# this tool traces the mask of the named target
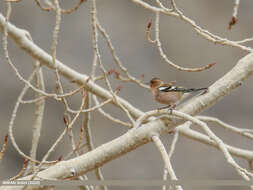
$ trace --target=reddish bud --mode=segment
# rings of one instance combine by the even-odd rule
[[[65,117],[63,118],[65,125],[67,122],[67,121]]]
[[[235,25],[237,23],[238,19],[233,16],[230,21],[229,24],[229,25],[228,29],[231,30],[233,25]]]
[[[213,67],[216,63],[215,61],[214,63],[208,64],[208,68]]]
[[[8,139],[8,132],[5,136],[4,141],[4,143],[7,143]]]
[[[29,160],[26,158],[24,160],[24,165],[28,165],[27,164]]]
[[[58,157],[57,161],[61,161],[62,159],[62,155]]]
[[[117,92],[119,92],[121,90],[122,86],[120,85],[119,84],[115,90]]]
[[[114,73],[116,71],[114,69],[110,69],[108,72],[108,75],[110,75]]]
[[[144,78],[144,74],[142,74],[141,76],[142,80]]]
[[[149,30],[152,24],[152,20],[150,20],[147,25],[147,29]]]

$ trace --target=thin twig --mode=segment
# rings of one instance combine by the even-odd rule
[[[127,122],[121,121],[121,120],[116,118],[112,116],[108,113],[106,112],[99,106],[98,109],[99,112],[106,118],[118,124],[125,126],[129,128],[131,128],[133,125]],[[100,104],[96,96],[94,95],[92,96],[94,101],[96,105],[99,105]]]
[[[83,130],[85,131],[84,135],[85,134],[86,143],[89,151],[93,150],[95,148],[94,145],[92,136],[91,132],[90,123],[91,112],[88,112],[83,114],[84,118],[82,124]],[[102,172],[100,168],[97,168],[95,171],[96,178],[99,180],[104,180],[104,178]],[[86,108],[88,108],[90,107],[91,99],[90,95],[88,94],[87,100],[86,103]],[[101,189],[106,190],[108,189],[107,186],[100,186]]]
[[[72,12],[77,10],[83,2],[87,1],[85,0],[79,0],[77,4],[72,8],[68,9],[61,9],[61,13],[65,14],[69,14],[72,13]],[[46,7],[42,6],[39,0],[35,0],[36,3],[40,9],[44,11],[48,11],[55,10],[55,8],[50,2],[46,2],[48,3],[48,7]]]
[[[177,10],[176,12],[174,11],[165,11],[164,9],[155,7],[156,6],[151,6],[151,5],[141,0],[130,0],[133,2],[155,13],[159,12],[165,14],[165,15],[169,15],[175,17],[176,17],[182,20],[186,23],[190,24],[197,33],[205,39],[216,44],[225,45],[238,48],[244,51],[248,52],[252,52],[253,50],[251,47],[248,47],[240,44],[235,41],[232,41],[214,34],[205,29],[202,28],[198,25],[197,25],[195,21],[184,15],[181,11]],[[172,0],[171,0],[171,2],[175,2]]]
[[[101,25],[97,19],[96,25],[97,24],[98,29],[106,41],[109,48],[112,56],[114,60],[114,62],[120,69],[120,70],[124,72],[127,77],[126,79],[122,78],[121,77],[119,74],[118,79],[121,79],[123,81],[128,81],[133,82],[137,84],[141,87],[146,88],[148,88],[148,86],[142,83],[141,80],[137,79],[128,72],[127,68],[123,66],[120,60],[115,51],[115,49],[113,45],[109,36],[105,30]]]
[[[134,119],[133,118],[130,114],[128,110],[119,102],[117,96],[116,97],[112,89],[111,85],[107,76],[107,73],[102,63],[101,57],[100,54],[98,47],[98,42],[97,44],[98,39],[97,28],[97,24],[96,7],[96,0],[92,0],[91,7],[91,11],[92,19],[91,19],[93,35],[93,47],[94,51],[96,54],[98,63],[100,68],[103,73],[105,78],[105,82],[110,92],[113,97],[113,101],[125,112],[132,124],[134,123]]]
[[[44,11],[49,11],[54,10],[54,8],[50,1],[49,0],[50,4],[48,4],[48,7],[45,7],[41,5],[40,0],[35,0],[35,2],[40,9]]]
[[[2,161],[4,154],[5,156],[6,149],[8,138],[8,134],[6,134],[4,138],[4,141],[1,148],[0,155],[0,163]]]
[[[63,14],[68,14],[72,13],[72,12],[77,10],[83,2],[87,1],[85,0],[79,0],[77,4],[72,8],[64,10],[64,9],[61,10]]]
[[[178,136],[178,132],[176,129],[174,132],[173,140],[172,140],[168,155],[168,157],[171,163],[171,158],[175,150],[175,147],[178,140],[179,134]],[[164,171],[163,180],[167,180],[167,178],[168,170],[164,169]],[[163,188],[163,190],[166,190],[166,185],[164,185]]]
[[[148,32],[151,26],[151,22],[149,22],[147,26],[146,35],[149,41],[156,44],[159,51],[160,55],[169,66],[171,66],[180,71],[195,72],[199,72],[210,68],[214,66],[214,63],[205,65],[205,66],[197,68],[188,68],[179,66],[175,64],[170,60],[169,60],[167,56],[164,52],[162,48],[162,46],[159,35],[159,28],[160,12],[156,12],[155,27],[155,39],[154,41],[149,38],[149,32]]]
[[[97,104],[97,105],[90,108],[81,110],[81,113],[84,113],[91,112],[103,107],[105,105],[111,102],[112,101],[112,97],[111,99],[106,100],[103,102],[99,104]],[[80,110],[75,110],[69,109],[67,110],[71,113],[78,113],[79,111]]]
[[[48,97],[52,97],[56,99],[56,100],[60,100],[65,97],[70,96],[78,91],[78,89],[68,93],[59,95],[52,93],[47,93],[44,91],[34,86],[28,81],[22,77],[18,70],[12,62],[9,56],[7,45],[8,45],[8,40],[7,42],[8,34],[8,22],[11,12],[11,6],[12,5],[8,4],[8,9],[7,14],[4,25],[3,45],[4,53],[6,59],[8,64],[9,64],[14,71],[16,75],[19,79],[20,80],[30,87],[30,88],[36,92],[41,94],[44,96]],[[29,34],[30,33],[26,33],[26,38],[30,40],[32,40]]]
[[[26,159],[25,158],[23,165],[23,166],[19,173],[15,176],[9,179],[9,181],[11,181],[15,180],[19,178],[24,174],[27,167],[28,161],[30,160]]]
[[[73,125],[81,113],[81,111],[80,111],[80,112],[76,114],[76,115],[72,120],[67,126],[57,139],[44,156],[41,163],[40,163],[31,177],[30,181],[31,180],[34,179],[37,175],[39,171],[42,166],[42,162],[43,164],[46,160],[55,149],[56,147],[60,142],[68,131],[68,130],[72,128]],[[81,103],[80,109],[81,110],[82,110],[84,105],[85,99],[84,97],[82,100],[82,105]]]
[[[160,8],[162,8],[164,11],[169,12],[173,11],[173,9],[169,9],[164,6],[161,2],[160,0],[156,0],[156,2]]]
[[[238,10],[240,2],[240,0],[235,0],[234,4],[232,17],[229,23],[228,29],[231,30],[233,25],[235,25],[236,24],[238,20],[238,16],[237,16],[238,14]]]
[[[169,174],[172,180],[178,180],[178,179],[173,168],[171,164],[170,159],[166,150],[162,142],[158,136],[157,135],[153,135],[152,138],[153,141],[160,152],[162,156],[165,166],[168,171]],[[182,187],[180,186],[176,186],[176,189],[178,190],[182,190]]]
[[[32,143],[30,153],[30,157],[36,160],[36,155],[39,142],[40,135],[42,127],[42,122],[44,114],[45,103],[45,99],[41,99],[41,100],[36,102],[35,105],[35,109],[34,113],[35,117],[33,127],[33,132]],[[40,68],[35,68],[36,72],[35,77],[35,83],[36,88],[40,89],[43,91],[45,91],[45,87],[44,82],[42,70],[40,67],[40,65],[38,61],[35,65]],[[35,169],[35,164],[34,162],[30,162],[33,172]],[[35,96],[35,98],[40,98],[41,96],[41,94],[40,93],[36,93]]]
[[[233,132],[241,135],[246,137],[250,139],[253,139],[253,130],[251,129],[249,129],[239,128],[226,123],[217,118],[213,117],[205,116],[197,116],[196,118],[200,119],[201,120],[206,122],[210,122],[216,124],[217,124],[225,129],[227,129]]]
[[[25,85],[17,99],[16,103],[13,110],[9,124],[9,135],[12,143],[14,147],[20,155],[32,162],[37,163],[41,163],[41,162],[30,157],[23,152],[21,150],[17,144],[13,134],[14,122],[16,118],[17,112],[21,101],[24,96],[29,88],[29,86],[27,85]],[[35,69],[29,77],[28,81],[31,81],[35,75],[36,71]],[[49,162],[48,161],[43,164],[55,164],[56,162],[57,161],[53,161]]]
[[[84,89],[83,88],[82,97],[82,101],[79,111],[73,119],[71,123],[70,124],[66,123],[67,125],[67,126],[69,133],[68,132],[72,146],[72,152],[75,153],[76,156],[80,156],[77,150],[79,149],[80,144],[78,146],[76,145],[75,144],[72,128],[73,125],[77,119],[80,115],[81,114],[81,110],[85,107],[88,97],[87,91]],[[85,175],[83,176],[78,176],[79,181],[80,180],[84,180],[89,178]],[[88,190],[90,189],[88,185],[84,185],[86,186],[79,186],[79,188],[82,188]],[[80,135],[80,141],[81,143],[81,133]]]

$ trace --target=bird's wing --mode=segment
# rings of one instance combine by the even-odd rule
[[[159,91],[166,92],[182,92],[186,90],[182,87],[172,86],[161,86],[157,89],[159,89]]]

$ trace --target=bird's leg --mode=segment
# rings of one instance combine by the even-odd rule
[[[165,108],[170,108],[171,106],[172,105],[168,105],[163,107],[158,108],[158,110],[167,109]]]
[[[164,107],[158,108],[158,110],[167,109],[167,107],[170,111],[170,115],[172,115],[173,108],[174,110],[176,108],[176,104],[170,104],[172,105],[168,105]]]
[[[176,107],[176,104],[174,104],[169,107],[170,113],[170,115],[172,115],[173,109],[177,108]],[[174,132],[174,128],[173,128],[169,130],[168,133],[169,134],[175,133]]]
[[[170,114],[171,116],[172,114],[173,109],[177,108],[176,107],[176,104],[173,104],[169,106]]]
[[[168,108],[170,112],[170,115],[172,115],[173,109],[177,108],[176,107],[176,104],[172,104],[167,106],[159,108],[158,107],[158,111],[164,109]],[[168,131],[169,134],[174,133],[174,128],[173,128]]]

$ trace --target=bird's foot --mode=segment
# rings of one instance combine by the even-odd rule
[[[169,109],[171,116],[174,108],[175,109],[176,108],[176,104],[172,104],[174,105],[169,105],[164,107],[158,108],[158,111],[163,109],[167,109],[168,107],[168,111]]]
[[[168,108],[170,108],[172,106],[170,105],[162,107],[161,107],[156,110],[162,110]]]

